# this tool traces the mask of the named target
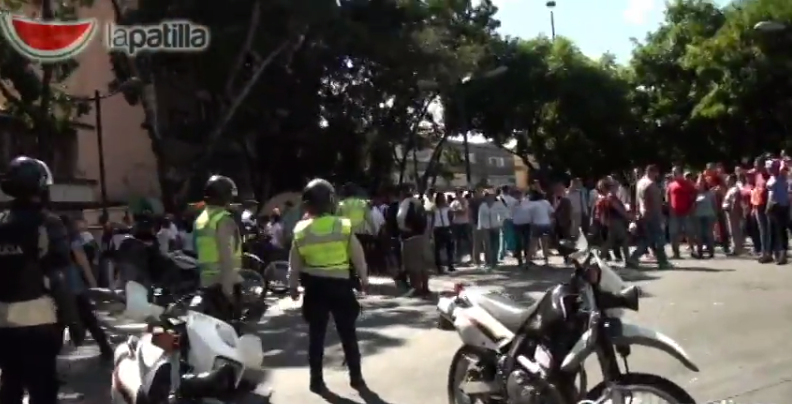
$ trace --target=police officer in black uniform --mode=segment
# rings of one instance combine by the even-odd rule
[[[167,287],[178,281],[179,272],[169,256],[164,254],[157,243],[156,233],[157,233],[155,215],[149,211],[133,214],[134,223],[125,239],[119,243],[115,252],[115,263],[124,285],[127,281],[134,281],[148,287],[156,285]]]
[[[63,341],[63,325],[68,325],[73,338],[84,339],[84,329],[79,329],[74,296],[69,294],[62,270],[70,265],[70,245],[65,227],[59,218],[46,210],[52,177],[48,167],[41,161],[27,157],[18,157],[12,161],[0,184],[1,191],[13,198],[10,209],[0,213],[0,266],[2,273],[0,280],[0,368],[2,372],[0,379],[0,404],[22,404],[25,390],[29,393],[29,404],[56,404],[59,386],[56,371],[56,358]]]
[[[361,363],[355,323],[360,313],[360,307],[353,289],[365,290],[367,283],[367,269],[362,246],[353,233],[348,219],[333,215],[336,209],[334,189],[330,183],[321,179],[311,180],[303,191],[302,200],[309,217],[297,223],[290,253],[290,270],[289,277],[291,298],[296,301],[299,297],[298,286],[302,282],[304,293],[302,309],[304,318],[309,326],[309,340],[308,357],[310,369],[310,390],[320,395],[328,392],[323,377],[323,358],[327,325],[332,314],[342,345],[350,377],[350,385],[357,390],[367,391],[361,370]]]

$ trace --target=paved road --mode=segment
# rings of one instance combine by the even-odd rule
[[[692,373],[664,354],[640,348],[635,349],[630,361],[632,370],[657,373],[673,380],[689,390],[699,402],[733,398],[735,402],[754,403],[779,403],[792,396],[792,352],[788,349],[792,325],[792,266],[760,265],[748,260],[718,258],[704,261],[689,260],[677,261],[677,269],[664,271],[625,271],[625,278],[641,285],[648,295],[641,302],[641,312],[627,315],[632,321],[660,330],[678,341],[702,368],[701,374]],[[385,286],[380,290],[384,295],[373,294],[363,300],[364,310],[359,332],[364,360],[364,372],[371,388],[378,396],[361,398],[348,387],[341,350],[336,335],[328,336],[326,379],[330,388],[340,396],[338,403],[447,404],[445,389],[450,359],[460,344],[456,334],[435,329],[436,317],[433,304],[421,300],[394,297]],[[271,368],[270,381],[274,387],[273,404],[321,404],[324,400],[307,392],[308,374],[306,366],[306,328],[300,319],[296,304],[285,299],[269,312],[260,328],[267,356],[264,363]],[[471,282],[502,290],[528,303],[539,296],[545,288],[569,276],[569,272],[561,269],[539,269],[526,272],[508,269],[487,274],[471,271],[440,277],[435,283],[435,289],[449,287],[455,281]],[[95,387],[96,372],[92,373],[94,383],[82,384],[83,372],[73,372],[75,387],[89,392],[87,403],[106,404],[96,394],[107,389]],[[596,368],[589,370],[590,383],[596,383]]]

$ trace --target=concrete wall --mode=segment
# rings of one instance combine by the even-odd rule
[[[147,133],[140,125],[145,121],[142,106],[129,106],[121,94],[102,101],[102,116],[107,189],[109,200],[124,201],[135,195],[160,196],[156,170],[156,164]],[[115,78],[111,69],[110,60],[101,38],[104,32],[104,24],[114,20],[111,1],[96,1],[91,8],[81,9],[81,18],[97,18],[102,25],[93,42],[84,52],[77,57],[80,66],[68,80],[67,91],[72,95],[91,96],[96,89],[103,93],[108,93],[108,84]],[[79,130],[77,140],[78,165],[75,177],[99,181],[99,153],[97,145],[96,132],[92,130]],[[81,118],[82,122],[91,125],[95,124],[94,110],[91,113]],[[99,188],[95,187],[97,200]]]

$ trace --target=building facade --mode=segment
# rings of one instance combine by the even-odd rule
[[[514,157],[511,153],[490,143],[468,143],[468,157],[471,169],[471,184],[466,181],[466,166],[464,154],[464,145],[462,141],[448,140],[444,147],[453,149],[453,155],[458,157],[450,161],[446,158],[441,159],[443,172],[437,175],[434,185],[439,189],[449,189],[461,187],[467,188],[481,186],[489,186],[493,187],[516,184]],[[431,160],[433,149],[429,148],[408,153],[403,182],[416,184],[425,172]],[[398,182],[400,173],[395,173],[393,181]],[[401,151],[397,150],[397,156],[401,157]]]
[[[145,120],[142,106],[129,104],[120,94],[102,100],[103,151],[108,200],[112,202],[123,202],[139,196],[156,197],[160,195],[156,162],[147,131],[142,126]],[[56,182],[62,181],[56,189],[79,188],[79,192],[70,190],[64,198],[71,202],[88,202],[99,201],[100,155],[97,136],[95,109],[73,124],[76,134],[52,140],[55,151],[53,166]],[[103,43],[101,31],[83,52],[76,56],[79,66],[61,86],[68,94],[79,97],[92,97],[97,90],[102,94],[108,94],[110,84],[116,78],[111,66],[109,54]],[[80,18],[95,18],[103,29],[105,23],[116,20],[112,2],[93,2],[92,6],[80,9]],[[0,141],[0,152],[3,158],[23,152],[27,148],[21,148],[5,139],[2,134]],[[28,6],[27,15],[34,17],[39,14],[40,2],[33,1]]]

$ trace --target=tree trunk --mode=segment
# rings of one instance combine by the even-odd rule
[[[428,163],[427,167],[422,176],[419,184],[419,188],[420,192],[424,192],[427,187],[429,176],[433,174],[436,168],[438,162],[442,154],[444,146],[450,135],[450,133],[446,132],[434,148],[429,162]]]

